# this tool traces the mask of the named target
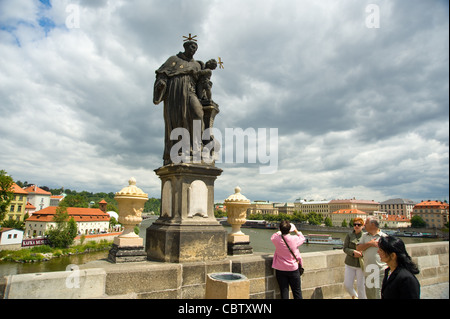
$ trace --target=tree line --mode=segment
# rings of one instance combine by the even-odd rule
[[[96,193],[85,191],[78,191],[69,189],[61,188],[55,188],[53,189],[46,186],[37,186],[42,189],[49,192],[53,195],[59,195],[64,194],[68,195],[64,198],[65,204],[68,207],[95,208],[99,207],[98,203],[104,199],[108,203],[107,207],[107,211],[113,211],[118,212],[118,206],[117,202],[114,198],[116,193],[110,192],[109,193],[101,192]],[[146,203],[144,207],[144,212],[152,212],[158,216],[160,212],[160,199],[151,197]],[[26,182],[16,181],[16,184],[21,187],[27,187],[33,185]]]

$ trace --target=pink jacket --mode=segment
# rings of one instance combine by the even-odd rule
[[[293,271],[298,269],[298,264],[296,259],[292,255],[283,240],[280,233],[278,232],[272,235],[271,240],[276,248],[273,259],[272,268],[283,271]],[[285,239],[287,243],[301,264],[302,260],[298,247],[305,242],[305,238],[301,232],[299,232],[299,235],[285,235]]]

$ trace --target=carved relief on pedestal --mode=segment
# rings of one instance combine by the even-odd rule
[[[207,210],[208,198],[208,190],[206,185],[203,181],[195,180],[191,184],[188,190],[188,217],[193,217],[197,215],[203,217],[207,218],[208,216]]]

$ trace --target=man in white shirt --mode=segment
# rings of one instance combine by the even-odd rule
[[[386,263],[382,262],[378,253],[378,241],[381,236],[388,236],[379,230],[379,221],[375,218],[370,216],[366,218],[365,228],[367,232],[362,235],[359,243],[356,248],[363,253],[364,269],[366,288],[366,294],[368,299],[381,299],[381,288],[384,276],[384,271],[387,267]]]

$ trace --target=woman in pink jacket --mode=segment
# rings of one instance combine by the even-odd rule
[[[279,231],[272,235],[271,240],[275,246],[276,249],[274,254],[272,266],[276,271],[276,277],[280,288],[281,298],[284,299],[289,299],[289,285],[291,288],[294,299],[302,299],[300,274],[299,269],[302,265],[302,259],[298,247],[305,242],[305,238],[302,233],[297,230],[294,224],[291,225],[290,222],[285,220],[280,223],[280,231]],[[289,235],[289,232],[295,232],[295,235]]]

